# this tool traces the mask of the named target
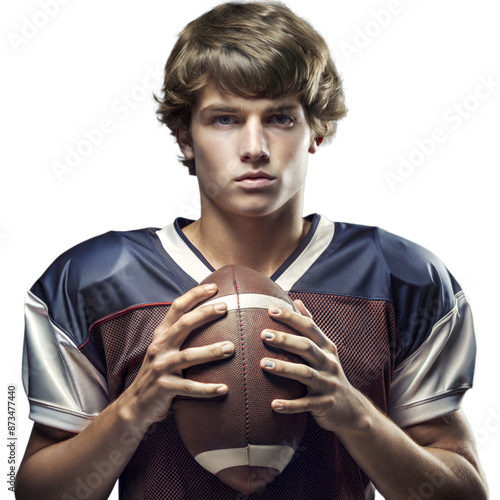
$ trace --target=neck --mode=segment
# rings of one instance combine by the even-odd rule
[[[196,221],[188,226],[183,230],[187,237],[199,250],[215,269],[231,264],[242,265],[249,267],[270,277],[295,249],[306,235],[311,223],[304,220],[298,211],[288,211],[282,214],[274,214],[263,217],[235,216],[227,217],[220,214],[204,214]]]

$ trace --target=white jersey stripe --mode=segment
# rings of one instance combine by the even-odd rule
[[[191,247],[179,236],[173,222],[162,229],[156,232],[164,249],[177,264],[180,268],[190,276],[198,283],[199,283],[213,272],[200,259],[193,251]]]
[[[318,258],[328,247],[334,236],[335,228],[335,224],[321,215],[314,235],[306,247],[302,252],[279,277],[275,282],[287,293],[292,287],[306,272]]]
[[[279,277],[276,282],[281,288],[287,292],[291,289],[295,282],[299,280],[322,253],[327,249],[333,238],[335,230],[335,224],[321,215],[315,232],[307,246],[300,254]],[[212,271],[199,257],[177,232],[173,222],[162,229],[155,231],[164,249],[179,266],[198,283],[207,277]]]

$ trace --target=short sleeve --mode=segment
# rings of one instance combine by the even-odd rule
[[[30,408],[30,419],[41,424],[77,433],[84,429],[108,404],[107,384],[104,376],[78,348],[75,342],[68,333],[64,331],[51,320],[51,314],[43,300],[30,291],[26,296],[25,307],[25,334],[23,356],[23,384],[29,400]]]
[[[436,322],[428,336],[419,348],[396,368],[391,385],[389,414],[402,428],[417,424],[459,409],[465,392],[472,386],[475,362],[476,346],[472,316],[469,303],[464,292],[460,291],[455,297],[455,306],[445,315]]]
[[[395,311],[398,328],[395,364],[391,379],[388,412],[400,427],[406,427],[436,418],[459,409],[464,395],[472,386],[474,373],[476,350],[475,335],[471,310],[466,294],[441,260],[430,251],[410,241],[383,230],[377,230],[377,242],[387,275],[387,280]]]

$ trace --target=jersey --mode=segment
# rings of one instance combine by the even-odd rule
[[[466,295],[440,260],[424,248],[379,228],[332,222],[317,214],[307,217],[312,226],[303,241],[271,277],[293,299],[301,299],[322,331],[336,344],[340,361],[348,381],[402,428],[458,410],[465,392],[472,386],[475,358],[475,341],[472,318]],[[59,257],[29,290],[26,301],[26,328],[22,378],[30,403],[30,418],[39,423],[77,433],[126,390],[137,374],[153,334],[174,300],[215,271],[181,231],[190,221],[180,218],[165,228],[107,233],[79,244]],[[152,425],[138,445],[135,454],[120,477],[120,498],[129,500],[172,499],[344,500],[373,498],[373,486],[334,433],[321,429],[310,416],[305,436],[287,467],[267,486],[248,497],[223,484],[195,461],[183,446],[171,413],[162,421]],[[133,433],[123,436],[123,443],[136,447],[139,439]]]

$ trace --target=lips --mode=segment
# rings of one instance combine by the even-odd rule
[[[267,179],[272,180],[275,178],[269,174],[265,172],[259,171],[255,171],[257,172],[248,172],[242,175],[236,179],[235,180],[239,182],[248,179]]]
[[[255,189],[264,188],[272,185],[275,179],[276,178],[266,172],[259,171],[255,172],[248,172],[235,179],[238,184],[242,187],[248,189]]]

